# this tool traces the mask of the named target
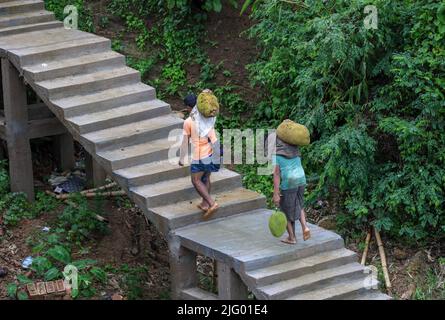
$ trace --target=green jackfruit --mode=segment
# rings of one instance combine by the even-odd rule
[[[285,214],[282,212],[277,210],[272,213],[269,219],[269,228],[273,236],[278,238],[282,236],[286,230],[287,223],[287,219]]]
[[[214,94],[205,92],[202,92],[198,97],[197,106],[200,113],[205,117],[213,117],[217,115],[219,111],[219,103],[217,98]]]
[[[300,146],[306,146],[310,144],[310,134],[308,129],[304,126],[296,123],[290,120],[284,120],[277,129],[277,136],[283,141],[291,145]]]

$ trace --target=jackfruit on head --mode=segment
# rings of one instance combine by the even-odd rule
[[[217,116],[217,115],[219,111],[219,103],[217,98],[214,94],[207,92],[203,92],[198,96],[198,100],[197,105],[199,112],[205,117],[212,117]]]
[[[277,129],[277,136],[283,141],[291,145],[300,146],[306,146],[310,144],[310,134],[308,129],[304,125],[298,124],[288,119],[282,122]]]

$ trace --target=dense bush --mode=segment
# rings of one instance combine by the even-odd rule
[[[334,193],[340,195],[344,213],[338,217],[345,227],[360,227],[370,222],[396,236],[419,240],[445,237],[445,205],[444,201],[445,181],[445,36],[439,15],[440,2],[431,0],[411,1],[306,1],[301,5],[295,5],[276,0],[258,2],[252,14],[257,23],[250,31],[250,35],[258,41],[262,54],[258,62],[250,66],[253,82],[265,89],[264,102],[255,109],[257,119],[266,120],[271,127],[287,118],[306,124],[312,132],[313,144],[304,150],[305,167],[309,174],[319,175],[320,179],[309,199],[328,198]],[[364,8],[369,3],[378,7],[378,28],[367,30],[364,26]]]
[[[167,10],[185,10],[189,11],[193,7],[199,8],[208,11],[213,11],[220,12],[223,4],[223,0],[112,0],[111,5],[115,7],[122,7],[126,6],[132,10],[132,12],[141,14],[141,13],[155,9],[158,11]],[[237,0],[228,0],[228,2],[234,6],[238,4]]]

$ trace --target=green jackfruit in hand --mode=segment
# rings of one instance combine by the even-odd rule
[[[287,223],[287,219],[285,214],[282,212],[277,210],[272,213],[269,219],[269,228],[273,236],[278,238],[282,236],[286,230]]]

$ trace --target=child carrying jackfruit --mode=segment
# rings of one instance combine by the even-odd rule
[[[197,97],[193,95],[188,95],[184,101],[188,107],[193,108],[190,114],[190,117],[185,120],[183,128],[183,140],[180,152],[180,156],[179,165],[183,167],[189,143],[191,141],[193,150],[191,167],[191,177],[192,183],[198,193],[202,197],[202,201],[197,207],[203,211],[203,219],[207,220],[218,210],[219,206],[210,193],[211,187],[211,174],[220,170],[220,148],[219,143],[214,126],[219,109],[219,104],[217,99],[214,95],[211,90],[206,89]]]
[[[277,131],[276,146],[276,151],[273,157],[273,164],[274,168],[273,175],[274,189],[273,200],[276,206],[280,208],[285,214],[287,218],[287,227],[288,237],[281,241],[288,244],[296,244],[295,225],[295,221],[299,219],[302,229],[304,242],[311,236],[306,220],[304,208],[304,194],[306,183],[305,173],[301,161],[301,154],[298,146],[283,141],[282,139],[303,145],[309,144],[308,140],[309,136],[308,132],[297,132],[301,129],[297,125],[289,120],[285,120],[280,126]]]

